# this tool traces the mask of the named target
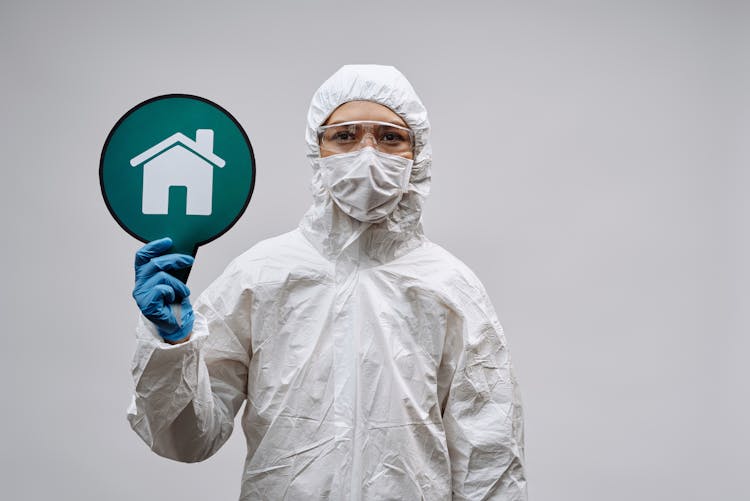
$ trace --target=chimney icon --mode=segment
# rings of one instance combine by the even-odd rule
[[[214,131],[210,129],[196,129],[196,149],[201,153],[205,155],[208,154],[212,154],[213,152]]]

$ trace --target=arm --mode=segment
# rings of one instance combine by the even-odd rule
[[[527,499],[526,488],[522,405],[508,350],[502,329],[483,288],[479,288],[465,295],[466,299],[449,318],[445,349],[438,382],[440,400],[443,407],[443,419],[451,462],[453,494],[455,500],[478,500],[519,501]]]
[[[252,297],[248,290],[243,289],[242,281],[231,267],[196,301],[194,327],[187,341],[171,345],[162,339],[152,323],[141,315],[137,331],[137,346],[132,368],[135,385],[135,394],[128,412],[128,418],[133,429],[154,452],[165,457],[186,462],[200,461],[214,454],[228,438],[232,431],[235,417],[246,397],[247,369],[250,359],[250,314]]]

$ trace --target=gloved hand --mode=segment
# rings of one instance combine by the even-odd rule
[[[167,272],[188,267],[193,264],[194,258],[184,254],[164,254],[172,245],[171,238],[163,238],[151,242],[141,248],[135,255],[135,284],[133,296],[138,306],[146,318],[155,324],[161,337],[170,343],[184,339],[192,332],[194,316],[192,307],[189,299],[190,291],[184,283]],[[179,321],[175,314],[175,309],[180,317]]]

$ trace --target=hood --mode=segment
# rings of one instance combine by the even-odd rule
[[[422,204],[429,192],[431,163],[431,150],[429,142],[429,123],[425,107],[406,78],[395,67],[375,65],[345,65],[322,84],[313,96],[308,113],[306,130],[307,156],[312,168],[311,188],[313,196],[313,204],[305,214],[299,226],[303,234],[321,254],[335,261],[343,251],[353,245],[357,245],[361,256],[366,256],[378,263],[384,263],[400,256],[420,245],[425,240],[421,223]],[[402,197],[396,209],[383,221],[376,223],[365,223],[352,218],[339,209],[324,185],[319,159],[320,155],[316,131],[337,107],[347,102],[356,100],[372,101],[388,107],[402,118],[415,134],[415,155],[407,191]]]

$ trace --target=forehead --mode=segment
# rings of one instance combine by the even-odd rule
[[[387,122],[406,127],[408,127],[402,118],[389,108],[381,104],[369,101],[351,101],[341,105],[333,111],[324,124],[325,125],[361,120],[366,120]]]

